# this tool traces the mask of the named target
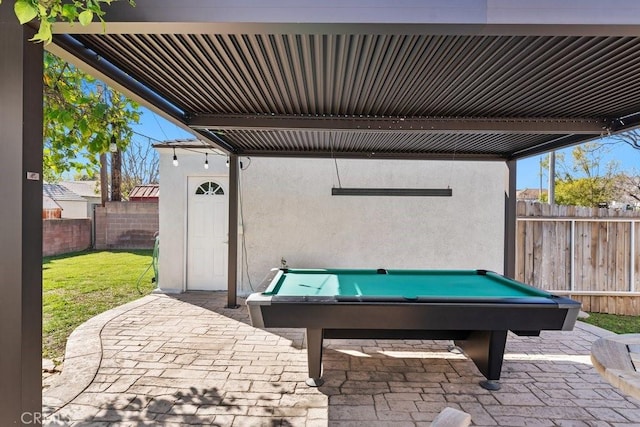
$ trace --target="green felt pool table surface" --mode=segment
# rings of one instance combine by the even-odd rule
[[[337,296],[397,297],[412,298],[426,297],[433,298],[550,298],[551,294],[507,278],[496,273],[474,270],[387,270],[381,275],[377,270],[305,269],[289,269],[263,291],[263,295],[324,297]]]

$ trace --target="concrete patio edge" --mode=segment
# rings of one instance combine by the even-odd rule
[[[639,354],[633,349],[640,349],[640,334],[623,334],[600,338],[592,344],[591,359],[593,365],[601,376],[614,386],[630,396],[640,400],[640,371],[638,370],[634,361],[635,354]]]
[[[591,333],[596,336],[601,337],[599,338],[606,337],[616,336],[617,334],[608,330],[599,327],[585,322],[584,321],[576,322],[576,327]]]
[[[49,388],[43,392],[43,414],[48,415],[54,414],[80,394],[90,385],[98,371],[102,358],[101,331],[106,324],[117,317],[131,310],[156,300],[162,296],[156,294],[143,297],[139,299],[122,305],[102,313],[88,320],[79,326],[72,332],[67,341],[62,372]]]

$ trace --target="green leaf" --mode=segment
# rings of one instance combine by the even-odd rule
[[[93,114],[96,119],[103,119],[108,108],[107,104],[102,103],[100,103],[96,105],[94,109]]]
[[[71,4],[65,4],[64,6],[63,4],[61,16],[65,18],[70,21],[72,21],[77,18],[78,14],[78,12],[77,7]]]
[[[46,117],[50,120],[55,120],[59,117],[60,113],[60,111],[58,110],[54,110],[48,109],[48,114],[47,112]]]
[[[29,22],[38,16],[38,10],[30,2],[23,0],[17,0],[14,6],[14,11],[21,24],[25,24],[25,23]]]
[[[82,26],[86,26],[90,24],[92,22],[93,18],[93,12],[89,10],[84,10],[86,11],[81,12],[78,17],[78,20]]]
[[[82,118],[78,123],[78,127],[83,137],[87,137],[91,135],[91,130],[90,132],[87,122],[86,118]]]
[[[74,124],[74,120],[72,114],[68,113],[70,112],[65,111],[60,115],[59,119],[61,120],[65,127],[70,128],[72,128]]]
[[[52,40],[51,23],[45,20],[40,22],[39,30],[30,41],[38,42],[42,42],[48,45]]]

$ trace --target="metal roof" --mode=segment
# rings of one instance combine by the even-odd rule
[[[159,196],[159,184],[148,184],[146,185],[137,185],[130,191],[129,196],[129,200],[148,199],[157,199]]]
[[[640,114],[640,19],[617,32],[567,26],[542,31],[503,29],[484,31],[464,26],[366,25],[345,24],[306,26],[229,24],[219,33],[172,29],[168,23],[166,33],[71,34],[56,36],[55,45],[117,82],[222,149],[242,155],[284,155],[378,157],[514,159],[589,140],[638,125]]]
[[[100,185],[99,181],[95,180],[88,181],[62,181],[59,183],[71,191],[84,198],[95,198],[99,199],[101,197],[100,190]]]
[[[76,201],[87,202],[84,198],[62,185],[58,184],[53,184],[43,183],[43,195],[50,198],[55,201]]]

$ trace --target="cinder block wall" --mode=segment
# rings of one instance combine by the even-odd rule
[[[85,250],[91,246],[91,220],[87,218],[85,219],[43,219],[43,256],[50,256]]]
[[[95,230],[95,249],[152,249],[155,242],[155,233],[159,230],[158,203],[146,202],[128,202],[107,202],[105,207],[96,207],[95,212],[96,225]]]

